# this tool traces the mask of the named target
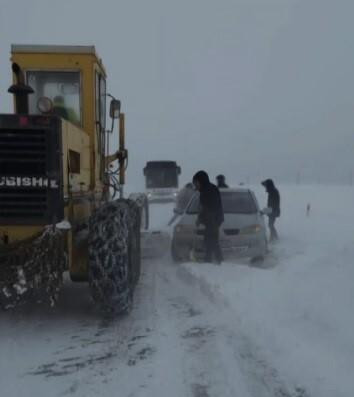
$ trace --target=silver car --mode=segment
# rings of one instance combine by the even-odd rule
[[[251,190],[243,188],[237,189],[220,189],[221,197],[223,205],[225,219],[220,229],[220,244],[225,258],[249,258],[253,260],[263,259],[267,251],[267,240],[266,229],[264,219],[264,214],[269,214],[269,208],[261,211],[255,195]],[[173,260],[177,262],[202,258],[204,253],[203,238],[204,233],[203,226],[196,228],[196,223],[199,210],[199,194],[197,193],[192,199],[183,214],[182,213],[174,228],[171,251]]]

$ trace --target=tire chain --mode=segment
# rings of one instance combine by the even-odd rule
[[[89,223],[89,283],[93,299],[99,306],[102,311],[108,314],[116,314],[128,312],[131,309],[133,289],[134,284],[129,273],[130,264],[129,261],[129,243],[136,219],[134,215],[139,213],[139,208],[130,200],[117,200],[108,203],[97,210],[91,217]]]
[[[63,273],[66,268],[67,260],[67,256],[64,249],[65,241],[64,235],[59,229],[55,229],[51,226],[47,226],[42,233],[24,241],[0,248],[0,305],[5,309],[9,309],[27,301],[34,295],[40,292],[50,303],[53,306],[57,300],[63,281]]]
[[[132,200],[127,200],[130,211],[130,235],[129,239],[130,257],[131,261],[130,266],[132,270],[132,275],[131,280],[134,286],[137,284],[140,278],[141,268],[141,240],[140,236],[141,222],[141,217],[142,213],[140,205],[144,205],[144,202],[139,203]]]
[[[132,193],[129,197],[128,201],[132,201],[135,202],[138,207],[140,211],[140,222],[143,222],[144,226],[144,229],[148,229],[149,225],[149,212],[148,199],[145,193]]]

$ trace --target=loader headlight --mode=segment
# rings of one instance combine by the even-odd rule
[[[255,234],[261,231],[261,226],[257,224],[253,225],[251,225],[243,228],[241,229],[239,234],[244,235],[251,234]]]
[[[42,97],[38,99],[37,103],[37,107],[40,112],[46,114],[46,113],[50,113],[53,109],[53,103],[50,98],[46,97]]]

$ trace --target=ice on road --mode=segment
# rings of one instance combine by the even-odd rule
[[[254,267],[246,262],[225,263],[220,267],[203,264],[173,265],[168,255],[161,261],[144,260],[141,280],[136,292],[134,308],[130,315],[112,320],[103,319],[92,305],[86,284],[65,283],[58,306],[52,309],[37,305],[26,305],[13,312],[0,313],[0,374],[1,396],[11,397],[44,396],[106,396],[133,397],[137,396],[202,397],[352,397],[354,388],[352,378],[354,371],[353,315],[354,299],[353,278],[354,236],[352,223],[353,215],[354,189],[335,187],[281,187],[283,213],[278,225],[281,238],[264,263]],[[172,205],[152,206],[153,228],[164,228],[170,218]],[[265,200],[264,193],[258,190],[257,194],[261,203]],[[306,218],[306,205],[311,202],[311,214]]]

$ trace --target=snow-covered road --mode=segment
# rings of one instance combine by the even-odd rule
[[[161,263],[145,263],[142,281],[137,292],[135,308],[129,316],[112,321],[102,320],[92,308],[85,286],[67,284],[63,293],[63,298],[55,311],[43,311],[42,307],[30,308],[26,307],[15,313],[2,314],[2,324],[0,332],[1,348],[0,374],[1,378],[1,396],[16,397],[33,395],[42,396],[157,396],[168,395],[172,397],[190,396],[195,397],[220,396],[294,396],[298,395],[277,377],[277,373],[253,348],[251,341],[237,328],[234,319],[226,308],[200,287],[189,274],[171,264]]]
[[[0,395],[6,397],[49,396],[96,396],[143,397],[147,396],[194,397],[352,397],[354,365],[353,318],[354,297],[353,280],[354,236],[352,223],[354,190],[350,188],[287,188],[283,187],[283,215],[279,228],[282,238],[262,268],[255,268],[244,262],[226,263],[220,267],[202,264],[173,265],[167,256],[165,260],[144,262],[142,278],[136,292],[134,308],[131,315],[113,320],[102,319],[91,303],[86,284],[65,283],[58,306],[53,309],[30,305],[22,307],[14,312],[0,313]],[[171,210],[165,206],[153,209],[154,227],[165,225]],[[312,205],[312,213],[307,219],[304,210],[309,201]],[[265,199],[259,191],[260,200]]]

